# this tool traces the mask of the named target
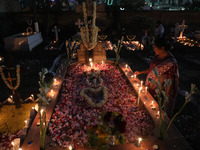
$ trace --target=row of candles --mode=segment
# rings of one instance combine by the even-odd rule
[[[22,148],[19,148],[19,144],[14,141],[11,142],[13,143],[11,143],[13,147],[13,150],[22,150]],[[55,77],[53,85],[56,87],[57,85],[58,87],[58,82],[56,78]],[[36,104],[35,107],[32,107],[32,110],[36,110],[34,111],[38,112],[38,104]],[[53,89],[51,89],[50,92],[51,97],[53,98],[55,93]],[[28,120],[28,119],[24,121],[25,123],[25,128],[28,128],[29,121]],[[34,95],[32,93],[31,96],[28,98],[26,99],[34,99]],[[44,111],[44,109],[41,109],[40,114],[42,115]],[[69,150],[72,150],[72,146],[69,146]],[[13,97],[11,96],[8,98],[13,99]],[[39,123],[36,124],[39,125]]]
[[[139,105],[141,94],[141,92],[145,93],[145,99],[148,100],[150,99],[147,97],[148,88],[149,87],[145,86],[145,90],[141,90],[144,88],[143,85],[143,81],[140,81],[140,85],[137,81],[137,75],[135,74],[133,75],[131,75],[131,79],[133,79],[136,84],[136,88],[138,88],[138,98],[137,105]],[[139,147],[140,147],[140,146],[142,139],[143,138],[139,137],[136,142],[136,146]],[[153,99],[150,104],[150,106],[152,110],[156,110],[156,108],[154,104],[154,103]],[[125,72],[127,76],[128,69],[130,68],[127,63],[125,66]],[[156,116],[156,118],[159,118],[160,116],[160,111],[157,111]],[[157,145],[153,145],[156,147],[152,149],[158,149],[158,146]],[[146,102],[143,103],[146,104]]]
[[[140,88],[138,90],[138,99],[137,104],[139,105],[141,94],[141,92],[144,92],[145,94],[145,99],[148,100],[147,95],[148,88],[149,87],[145,86],[145,90],[142,91],[143,87],[143,81],[141,81],[139,85],[137,82],[136,79],[137,81],[137,75],[135,74],[130,76],[132,77],[131,78],[135,80],[133,81],[136,81],[137,85],[136,83],[136,87]],[[150,105],[152,110],[156,110],[156,107],[154,105],[154,101],[152,101],[151,105]],[[128,69],[129,68],[131,68],[126,64],[125,66],[126,70],[125,70],[127,73]],[[159,118],[160,112],[159,110],[156,115],[157,117],[158,118]]]

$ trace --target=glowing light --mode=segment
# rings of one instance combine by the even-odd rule
[[[69,146],[69,150],[72,150],[72,146]]]
[[[92,62],[92,58],[89,58],[89,62]]]
[[[41,116],[44,110],[43,109],[41,111],[40,110]]]

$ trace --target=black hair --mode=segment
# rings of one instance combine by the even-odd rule
[[[164,47],[166,51],[171,50],[173,48],[171,44],[170,44],[168,40],[167,42],[165,38],[161,38],[157,37],[154,42],[154,45],[158,47],[159,48],[160,48]]]

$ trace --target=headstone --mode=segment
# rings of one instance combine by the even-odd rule
[[[22,33],[6,37],[5,39],[4,37],[4,42],[5,46],[4,46],[6,51],[32,51],[33,48],[43,42],[42,36],[40,32],[37,32],[39,33],[35,33],[30,35],[25,35]]]

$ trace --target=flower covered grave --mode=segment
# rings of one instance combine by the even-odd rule
[[[133,91],[133,90],[127,82],[123,75],[117,67],[110,64],[94,64],[93,69],[85,64],[83,65],[78,63],[76,64],[72,64],[69,68],[65,79],[63,83],[60,95],[49,125],[49,129],[52,140],[57,142],[60,146],[65,147],[71,145],[75,147],[85,147],[88,140],[87,132],[89,128],[96,125],[101,123],[100,119],[102,112],[116,112],[122,115],[126,125],[124,136],[125,143],[129,143],[134,141],[138,136],[144,136],[148,134],[152,129],[153,125],[152,121],[143,108],[139,107],[136,103],[136,96]],[[91,80],[92,77],[96,80]],[[101,91],[100,87],[103,87]],[[85,93],[88,96],[84,96]],[[97,104],[101,103],[101,105]]]

